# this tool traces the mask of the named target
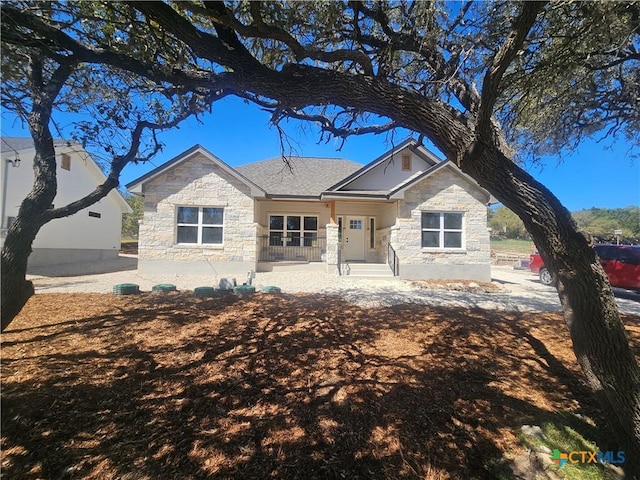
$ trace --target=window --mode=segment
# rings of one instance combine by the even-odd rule
[[[349,220],[349,229],[354,230],[361,230],[362,228],[362,220]]]
[[[403,154],[402,157],[402,171],[411,171],[412,169],[412,162],[411,155],[407,154]]]
[[[101,218],[101,214],[97,212],[89,211],[88,213],[89,217],[97,218]]]
[[[375,219],[372,217],[370,217],[369,222],[369,248],[374,250],[375,246]]]
[[[224,209],[213,207],[178,207],[177,218],[177,243],[184,244],[213,245],[221,245],[223,242],[223,231]]]
[[[61,168],[65,170],[69,171],[71,166],[71,159],[70,155],[66,154],[62,154],[61,157]]]
[[[313,246],[317,245],[318,218],[315,216],[285,215],[270,215],[269,220],[269,246]]]
[[[338,217],[338,242],[342,242],[343,234],[343,217]]]
[[[422,212],[421,220],[422,226],[422,248],[440,248],[449,249],[447,248],[457,249],[462,248],[462,227],[463,213]]]

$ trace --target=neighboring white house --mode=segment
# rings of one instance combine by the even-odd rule
[[[54,220],[44,225],[36,237],[33,246],[33,251],[29,259],[29,266],[37,266],[103,260],[117,257],[120,249],[122,218],[123,213],[130,213],[131,209],[121,195],[115,189],[97,203],[69,217]],[[10,224],[16,217],[20,204],[32,189],[34,177],[32,163],[35,153],[32,139],[19,137],[1,137],[0,186],[2,190],[0,197],[0,204],[2,223],[2,242]],[[92,191],[106,179],[105,175],[87,152],[79,144],[62,140],[54,141],[56,153],[58,190],[54,202],[54,207],[59,207],[81,198]]]
[[[139,233],[139,270],[150,272],[196,272],[217,275],[240,274],[249,270],[264,271],[284,265],[345,274],[367,263],[376,264],[405,279],[446,278],[490,281],[490,249],[486,206],[491,196],[452,162],[440,159],[413,140],[409,139],[365,166],[340,159],[290,158],[290,169],[278,158],[232,168],[198,144],[126,186],[129,191],[144,197],[145,209]]]

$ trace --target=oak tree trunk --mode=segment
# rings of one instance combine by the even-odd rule
[[[27,264],[28,258],[32,251],[32,245],[39,230],[51,218],[46,214],[52,207],[57,190],[55,150],[52,136],[48,126],[51,110],[51,102],[36,97],[28,121],[36,153],[33,160],[34,180],[32,190],[22,202],[15,220],[9,229],[2,249],[0,263],[2,274],[0,282],[1,306],[1,332],[7,327],[34,293],[33,283],[26,280]]]
[[[464,157],[461,168],[475,179],[522,219],[543,259],[553,276],[575,353],[587,382],[600,404],[619,442],[618,449],[625,452],[626,461],[623,466],[628,478],[640,478],[640,376],[636,359],[630,348],[611,287],[594,251],[587,238],[579,232],[570,214],[549,191],[495,148],[476,147]]]
[[[35,238],[42,225],[42,212],[34,198],[34,191],[38,192],[38,197],[50,197],[51,184],[44,190],[35,188],[30,195],[23,202],[16,218],[9,230],[2,249],[0,264],[2,274],[0,282],[1,304],[1,328],[2,332],[8,326],[34,293],[34,288],[32,282],[26,280],[27,267],[28,259],[32,251],[32,245]]]
[[[31,251],[31,247],[27,240],[25,241],[22,234],[18,233],[13,233],[7,236],[5,243],[2,249],[0,266],[2,274],[0,291],[1,297],[1,330],[3,331],[11,322],[34,293],[34,288],[32,282],[26,280],[27,261]]]

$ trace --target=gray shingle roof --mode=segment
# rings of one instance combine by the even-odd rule
[[[25,149],[33,148],[34,144],[32,137],[8,137],[2,136],[0,142],[1,148],[0,153],[24,150]],[[69,141],[60,139],[54,139],[54,146],[63,145],[69,143]]]
[[[286,165],[281,156],[271,159],[235,167],[237,171],[267,192],[271,195],[318,196],[330,187],[361,168],[361,164],[346,160],[333,158],[295,157],[288,157],[292,169]]]

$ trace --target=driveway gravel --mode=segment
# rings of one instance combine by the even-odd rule
[[[391,279],[365,279],[345,276],[341,277],[319,272],[295,272],[289,271],[257,273],[253,283],[258,288],[268,285],[278,286],[286,293],[308,292],[313,293],[337,294],[358,305],[367,307],[388,306],[404,303],[415,303],[429,305],[471,307],[485,309],[515,311],[559,311],[560,305],[555,288],[542,285],[536,276],[525,270],[518,270],[508,266],[492,266],[492,276],[493,292],[474,293],[467,290],[482,290],[481,285],[470,289],[454,282],[445,286]],[[138,272],[136,255],[121,255],[118,259],[94,264],[73,264],[34,268],[27,278],[33,281],[37,293],[81,292],[86,293],[111,293],[114,285],[122,283],[137,283],[142,291],[150,291],[153,286],[162,283],[173,283],[180,290],[191,290],[199,286],[216,286],[221,279],[215,275],[177,275],[173,274],[151,275]],[[640,315],[640,295],[626,291],[614,289],[620,310],[625,313]],[[235,277],[240,285],[246,278]]]

